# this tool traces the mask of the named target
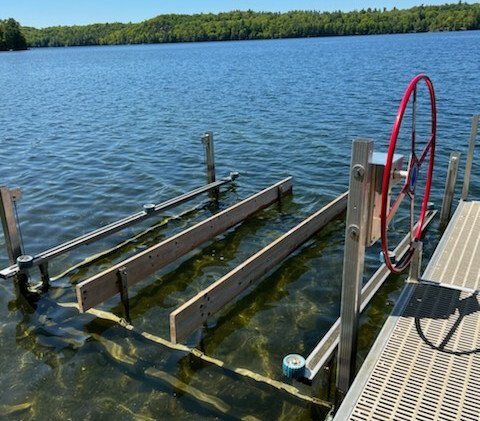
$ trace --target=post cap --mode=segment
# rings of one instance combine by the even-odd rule
[[[16,259],[17,265],[19,268],[20,269],[27,269],[33,267],[33,257],[29,255],[21,255]]]
[[[152,203],[148,203],[143,205],[143,210],[148,214],[154,212],[155,208],[156,205]]]

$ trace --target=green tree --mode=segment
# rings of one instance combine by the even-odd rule
[[[17,50],[23,50],[27,49],[27,44],[24,36],[21,30],[19,23],[12,18],[5,20],[0,20],[0,51]]]

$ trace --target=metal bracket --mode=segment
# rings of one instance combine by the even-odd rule
[[[119,288],[121,299],[124,309],[124,314],[125,320],[129,323],[131,323],[130,312],[129,298],[128,291],[128,282],[127,267],[121,267],[118,271],[118,280]]]
[[[50,281],[48,267],[48,262],[45,262],[39,265],[39,269],[41,274],[42,284],[42,288],[45,292],[49,287],[49,283]]]
[[[281,211],[282,207],[282,190],[281,186],[278,186],[277,190],[278,198],[278,203],[279,211]]]

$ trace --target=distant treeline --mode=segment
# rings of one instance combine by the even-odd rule
[[[311,37],[352,35],[406,33],[413,32],[470,30],[480,29],[480,4],[459,3],[439,6],[421,6],[403,10],[370,9],[348,12],[339,12],[294,11],[285,13],[242,11],[214,14],[176,15],[176,14],[162,15],[140,23],[123,24],[119,23],[78,26],[63,26],[38,29],[27,27],[22,28],[29,46],[36,47],[153,43],[205,41],[214,41]]]
[[[25,50],[27,47],[26,41],[24,36],[22,33],[19,23],[11,18],[6,20],[0,20],[0,51],[21,50]]]

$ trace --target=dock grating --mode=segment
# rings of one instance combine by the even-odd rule
[[[456,212],[448,226],[446,231],[435,252],[427,269],[422,277],[423,279],[437,283],[473,290],[480,290],[480,202],[471,202],[460,202]]]
[[[429,283],[407,284],[398,303],[390,316],[337,413],[334,420],[451,420],[480,421],[480,296],[478,292],[480,267],[480,202],[461,202],[421,279],[428,278]]]

